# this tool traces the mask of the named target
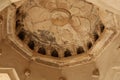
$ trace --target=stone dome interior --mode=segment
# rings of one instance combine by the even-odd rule
[[[17,7],[16,14],[16,24],[15,31],[16,36],[32,50],[41,55],[49,55],[55,57],[61,57],[59,58],[73,56],[79,54],[85,53],[90,50],[95,43],[103,32],[105,28],[105,27],[100,20],[98,13],[98,8],[97,8],[89,3],[86,2],[81,0],[82,1],[76,0],[58,0],[56,3],[56,0],[28,0],[18,8]]]

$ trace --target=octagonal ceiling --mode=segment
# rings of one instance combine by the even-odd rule
[[[39,53],[45,55],[49,52],[46,51],[50,50],[50,55],[54,57],[66,57],[71,56],[76,54],[80,54],[85,52],[90,49],[95,42],[99,37],[103,31],[105,27],[104,26],[101,22],[97,13],[97,8],[88,3],[87,2],[74,0],[70,1],[66,1],[64,0],[60,1],[58,0],[56,3],[56,0],[35,0],[33,1],[29,1],[25,2],[22,6],[17,9],[16,14],[16,35],[23,41],[25,41],[26,37],[30,39],[29,40],[27,44],[28,46],[31,50],[35,50],[35,46],[38,46],[39,49],[36,51]]]
[[[27,57],[37,61],[38,62],[42,62],[48,64],[50,64],[45,62],[48,62],[53,63],[59,65],[63,65],[65,64],[87,62],[91,60],[93,56],[91,56],[95,53],[98,53],[106,44],[104,43],[108,42],[108,38],[109,40],[115,31],[109,30],[107,30],[107,29],[102,22],[99,17],[98,10],[98,8],[92,4],[89,3],[83,0],[57,0],[59,1],[53,0],[26,0],[20,7],[16,8],[12,6],[8,8],[8,12],[7,21],[8,21],[7,26],[7,33],[9,34],[9,38],[13,45],[15,47],[20,51],[22,55],[27,56]]]

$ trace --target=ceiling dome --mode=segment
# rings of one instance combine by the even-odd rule
[[[50,52],[51,56],[56,57],[66,57],[71,56],[76,54],[80,54],[85,52],[92,47],[92,46],[98,38],[103,31],[104,29],[104,27],[101,22],[97,13],[97,8],[88,3],[84,1],[74,0],[70,1],[62,0],[58,0],[56,3],[56,0],[33,0],[32,2],[30,1],[25,2],[22,6],[17,9],[16,14],[16,32],[20,32],[17,35],[23,42],[26,37],[29,38],[30,38],[27,45],[28,45],[30,49],[34,50],[35,48],[35,46],[39,46],[38,53],[43,54],[43,55],[47,54],[47,50],[50,50]]]
[[[86,2],[86,0],[29,0],[21,0],[25,2],[14,3],[0,12],[0,39],[1,43],[0,48],[0,64],[5,68],[14,68],[18,74],[21,80],[27,79],[31,80],[35,79],[48,80],[86,80],[99,79],[97,78],[108,80],[106,76],[103,76],[107,73],[111,67],[112,70],[111,64],[113,61],[114,63],[120,48],[119,44],[119,23],[119,17],[108,11],[104,11],[99,9],[93,4]]]
[[[90,61],[93,56],[92,56],[94,53],[102,48],[107,39],[103,39],[111,36],[106,36],[107,35],[106,28],[102,22],[101,21],[98,12],[98,8],[95,6],[85,1],[81,0],[58,0],[56,3],[56,0],[26,0],[21,6],[16,8],[14,5],[8,8],[8,12],[7,21],[8,21],[7,28],[8,32],[11,36],[9,37],[15,48],[19,49],[20,53],[24,55],[26,57],[38,61],[36,62],[41,62],[45,63],[45,61],[59,65],[64,65],[63,63],[67,64],[72,63],[80,62],[85,62]],[[105,37],[101,38],[101,36],[105,36]],[[97,44],[97,47],[93,47],[96,46]],[[48,63],[46,63],[46,64],[50,64]]]

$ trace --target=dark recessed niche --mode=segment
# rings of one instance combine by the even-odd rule
[[[67,49],[64,53],[64,57],[67,57],[71,56],[71,51]]]
[[[20,25],[20,20],[17,20],[16,23],[16,30]]]
[[[38,53],[41,54],[45,55],[46,53],[46,51],[44,47],[40,47],[42,48],[39,48]]]
[[[93,33],[94,39],[94,41],[97,41],[99,37],[98,33],[96,32]]]
[[[105,28],[106,27],[102,24],[100,24],[100,32],[103,32]]]
[[[77,54],[81,54],[85,52],[84,51],[83,46],[82,48],[81,46],[77,48]]]
[[[17,20],[16,23],[16,29],[18,29],[19,27],[19,30],[21,26],[22,27],[25,25],[23,24],[22,24],[20,20]]]
[[[51,56],[56,57],[58,57],[59,56],[57,50],[55,49],[51,52]]]
[[[25,38],[26,33],[24,31],[20,31],[18,35],[19,39],[23,41]]]
[[[19,16],[20,12],[20,8],[22,7],[20,7],[16,9],[16,15]]]
[[[28,46],[31,50],[34,50],[35,45],[34,41],[29,41]]]
[[[0,24],[2,24],[3,18],[2,14],[1,16],[0,14]]]
[[[93,70],[93,75],[95,75],[99,76],[100,75],[99,70],[98,68],[97,68]]]
[[[66,80],[66,78],[64,77],[60,77],[59,80]]]
[[[16,13],[17,17],[20,12],[19,8],[18,10],[17,8]]]
[[[89,50],[92,46],[92,43],[90,42],[87,43],[87,47]]]

